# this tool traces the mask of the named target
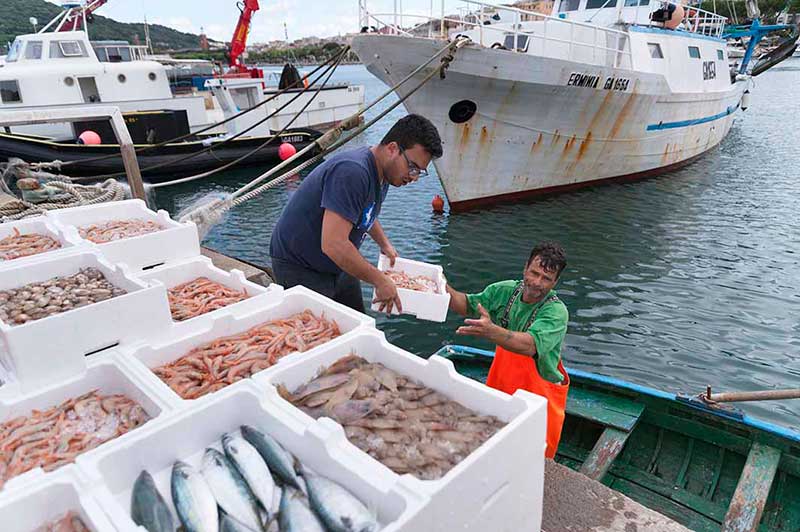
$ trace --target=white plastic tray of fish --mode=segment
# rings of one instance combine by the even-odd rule
[[[389,344],[381,332],[365,330],[340,342],[326,346],[304,360],[293,360],[270,374],[253,379],[277,402],[293,410],[300,420],[310,422],[313,418],[288,402],[278,391],[279,384],[295,395],[321,371],[352,353],[372,363],[379,363],[401,376],[377,377],[372,390],[363,400],[362,384],[369,390],[373,382],[346,368],[342,375],[356,381],[349,390],[350,380],[336,389],[337,397],[329,396],[316,424],[330,428],[332,440],[346,440],[345,447],[354,448],[362,460],[362,468],[387,486],[397,481],[414,492],[430,494],[431,502],[421,511],[434,522],[447,523],[452,529],[499,530],[534,529],[541,516],[546,422],[546,400],[522,390],[511,397],[458,374],[449,360],[436,356],[426,360]],[[466,442],[479,416],[492,416],[506,424],[464,457],[463,450],[448,451],[447,442]],[[431,430],[438,431],[430,440],[437,448],[432,450],[411,428],[417,414],[426,409],[422,422],[438,418],[429,416],[431,407],[450,399],[461,406],[448,408],[454,411]],[[398,474],[393,471],[420,471],[425,474],[438,462],[430,456],[443,451],[442,462],[450,464],[441,477],[410,474]],[[394,402],[387,413],[382,401],[393,387],[405,397],[400,403]],[[417,392],[420,384],[437,393],[415,400],[407,392]],[[352,420],[347,431],[328,417]],[[325,388],[340,383],[328,382],[325,386],[319,384],[311,390],[325,394]],[[369,449],[374,458],[349,441],[350,437]],[[408,466],[419,459],[424,468],[418,469]],[[402,383],[400,379],[416,381],[417,385]],[[377,425],[371,420],[379,414],[382,418]],[[365,436],[362,427],[371,429]],[[410,430],[405,439],[403,430]]]
[[[84,527],[82,530],[77,522],[70,529],[62,525],[57,531],[94,532],[114,531],[113,526],[95,500],[86,493],[78,472],[74,466],[67,466],[47,478],[15,491],[0,494],[0,520],[3,532],[32,532],[45,525],[64,520],[72,521],[77,518]]]
[[[84,356],[116,344],[138,342],[166,331],[171,323],[165,288],[161,286],[151,286],[132,277],[129,270],[122,265],[113,266],[93,250],[82,250],[0,271],[0,299],[12,291],[27,302],[21,306],[18,302],[6,304],[9,323],[0,320],[0,337],[3,341],[2,359],[8,373],[12,375],[23,391],[29,391],[81,372],[85,366]],[[114,296],[106,289],[95,293],[83,287],[91,286],[90,279],[84,280],[76,275],[88,269],[100,272],[107,282],[126,293]],[[48,311],[47,316],[13,324],[20,316],[11,316],[20,311],[29,312],[27,305],[36,307],[33,312],[56,308],[54,302],[59,302],[59,310]],[[64,287],[43,285],[59,276]],[[19,291],[21,287],[35,285],[32,289]],[[78,298],[67,305],[66,297]],[[81,303],[80,298],[97,302]],[[63,281],[67,276],[74,280],[69,283]],[[45,290],[39,294],[33,290]]]
[[[111,263],[124,263],[133,269],[143,269],[166,263],[170,261],[190,258],[200,255],[199,239],[196,227],[192,222],[180,223],[170,218],[169,214],[163,210],[156,212],[148,209],[144,201],[138,199],[49,211],[46,216],[54,221],[72,237],[79,239],[100,250]],[[114,221],[126,222],[138,221],[158,230],[123,238],[123,231],[110,229],[100,232],[99,227]],[[83,239],[80,232],[92,227],[96,230]],[[93,242],[87,239],[101,240],[113,239],[102,243]]]
[[[79,459],[79,465],[97,488],[92,491],[118,530],[125,532],[143,532],[149,520],[157,520],[167,530],[180,525],[204,524],[214,531],[223,511],[249,528],[236,530],[279,530],[301,530],[309,532],[324,532],[322,514],[335,523],[351,518],[355,531],[424,530],[420,528],[401,528],[411,521],[422,500],[401,488],[384,490],[356,471],[349,454],[296,422],[279,409],[265,407],[257,389],[251,385],[227,390],[141,429],[123,446]],[[311,495],[310,503],[301,492],[304,487]],[[159,508],[145,516],[142,508]],[[336,483],[333,487],[320,477]],[[345,498],[333,501],[335,494]]]
[[[170,306],[174,326],[180,328],[191,320],[209,320],[224,312],[238,316],[264,307],[281,294],[283,288],[275,284],[265,287],[247,280],[243,272],[235,269],[228,272],[216,267],[209,258],[201,256],[190,259],[174,262],[144,271],[137,276],[145,282],[163,284],[169,292]],[[188,301],[179,292],[182,286],[184,292],[191,290],[193,298]],[[226,290],[222,293],[213,296],[214,289],[220,289],[219,285]]]
[[[450,297],[446,290],[446,283],[442,267],[408,259],[397,258],[394,266],[390,266],[390,259],[381,253],[378,264],[378,269],[383,272],[391,271],[400,272],[408,277],[409,285],[417,286],[419,290],[397,287],[404,314],[410,314],[420,319],[438,322],[442,322],[446,320]],[[379,312],[379,304],[373,303],[371,309]],[[392,314],[401,314],[397,310],[393,309]],[[373,300],[376,295],[373,289]]]
[[[66,234],[55,226],[52,222],[43,216],[0,224],[0,269],[38,261],[46,257],[50,257],[74,250],[76,246],[83,246],[82,241]]]
[[[270,351],[263,340],[265,331],[254,331],[260,327],[273,328],[267,322],[282,320],[310,311],[314,316],[305,321],[311,325],[324,319],[330,326],[334,323],[341,335],[328,341],[333,342],[363,328],[374,328],[374,320],[299,285],[288,290],[276,288],[270,295],[271,302],[249,313],[236,316],[221,309],[212,321],[190,320],[180,331],[173,329],[168,339],[154,340],[130,350],[125,358],[134,371],[140,371],[153,388],[167,391],[177,402],[195,399],[246,379],[255,373],[272,371],[273,363],[259,363],[259,367],[243,368],[241,361],[250,358],[257,360],[266,358]],[[280,345],[273,345],[270,337],[269,344],[275,349],[282,349],[276,361],[280,363],[295,358],[304,358],[326,344],[301,351],[286,352]],[[212,369],[205,365],[205,355],[224,358]],[[168,383],[155,373],[175,375]],[[194,385],[208,385],[211,390],[201,389]],[[182,379],[184,374],[191,376],[191,380]],[[199,361],[189,361],[190,357],[199,358]],[[238,377],[234,379],[231,372],[235,372]]]
[[[169,409],[168,401],[146,390],[137,377],[118,364],[110,353],[90,361],[84,373],[29,395],[0,399],[0,445],[6,452],[0,454],[0,494],[16,490],[20,487],[47,477],[60,470],[81,454],[90,454],[105,446],[121,441]]]

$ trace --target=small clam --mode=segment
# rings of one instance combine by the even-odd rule
[[[30,291],[34,294],[40,294],[44,292],[45,291],[45,287],[39,284],[30,287]]]
[[[30,320],[30,318],[27,314],[21,313],[23,314],[20,314],[15,317],[15,321],[17,324],[21,324],[25,323]]]
[[[48,305],[50,306],[44,308],[43,310],[49,314],[50,314],[62,311],[60,306],[52,305]]]
[[[36,307],[43,308],[49,305],[51,299],[47,296],[43,296],[38,298],[35,301]]]

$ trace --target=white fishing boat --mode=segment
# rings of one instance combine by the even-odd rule
[[[371,73],[392,86],[441,49],[444,40],[464,36],[472,42],[457,51],[444,79],[434,78],[406,100],[407,110],[429,117],[439,129],[445,145],[444,156],[434,163],[453,211],[615,179],[631,179],[657,174],[684,165],[718,145],[730,129],[737,111],[745,107],[752,76],[745,69],[730,71],[725,39],[726,18],[694,6],[644,0],[557,0],[550,15],[513,7],[467,1],[469,16],[436,18],[405,14],[369,12],[362,1],[361,26],[372,31],[355,36],[352,45]],[[421,20],[421,25],[405,28],[402,21]],[[406,96],[409,83],[398,88],[399,96]],[[431,70],[415,75],[418,80]]]
[[[4,63],[0,64],[0,111],[53,109],[80,106],[115,105],[124,113],[149,113],[167,110],[178,122],[176,131],[196,131],[207,128],[225,118],[256,105],[278,91],[266,79],[226,77],[214,78],[209,91],[197,90],[176,93],[172,90],[167,66],[150,56],[146,46],[131,45],[122,41],[91,41],[85,19],[86,11],[104,0],[97,0],[83,7],[68,7],[57,17],[38,32],[18,36],[11,46]],[[290,126],[325,129],[355,113],[364,103],[364,87],[341,84],[321,90],[310,106]],[[303,90],[297,90],[281,95],[273,101],[246,115],[246,123],[233,121],[225,128],[218,128],[210,133],[238,133],[259,120],[263,123],[247,132],[248,136],[265,136],[284,127],[313,95],[313,91],[304,92],[288,107],[278,110],[282,105]],[[60,138],[76,136],[72,124],[44,124],[11,128],[15,132]],[[274,112],[275,116],[264,122],[266,114]]]

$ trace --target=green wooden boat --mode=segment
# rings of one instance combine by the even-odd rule
[[[572,369],[566,417],[556,461],[599,481],[645,506],[663,514],[691,529],[703,531],[800,531],[800,433],[751,418],[736,409],[709,407],[701,399],[671,394],[612,378]],[[459,373],[478,380],[484,380],[493,352],[462,346],[446,346],[436,353],[453,361]]]

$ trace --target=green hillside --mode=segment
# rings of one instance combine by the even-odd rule
[[[31,33],[33,29],[29,21],[29,17],[37,17],[40,28],[58,14],[61,10],[58,6],[44,0],[0,0],[0,49],[6,50],[8,45],[18,34]],[[144,42],[144,30],[142,24],[121,23],[99,15],[94,15],[94,22],[90,24],[89,29],[92,40],[124,40],[133,43],[137,35],[142,45]],[[199,49],[199,36],[178,31],[165,26],[150,24],[150,35],[154,47],[158,50],[193,49]]]

